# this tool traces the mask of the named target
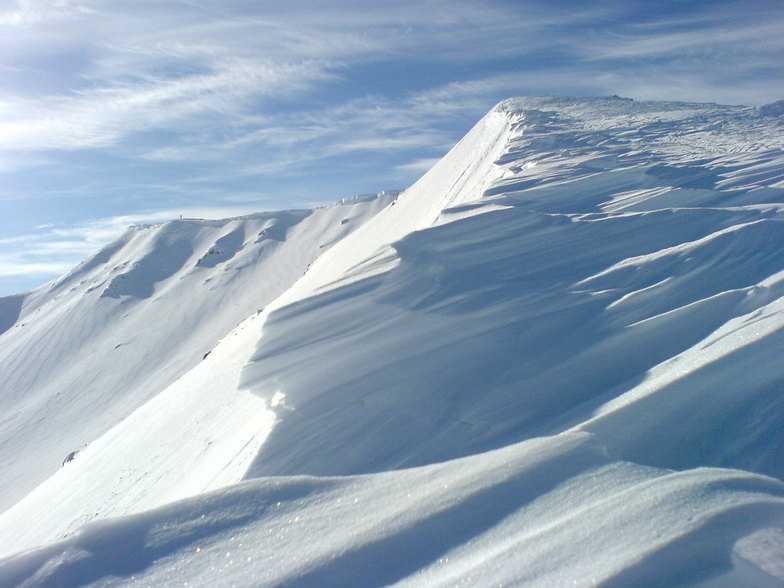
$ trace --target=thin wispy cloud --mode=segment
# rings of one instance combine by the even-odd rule
[[[0,26],[24,27],[47,21],[58,20],[88,13],[92,11],[92,6],[97,2],[88,0],[51,0],[47,1],[35,0],[15,0],[8,6],[0,5]]]
[[[430,169],[434,165],[438,162],[440,158],[425,158],[416,160],[403,164],[398,165],[397,169],[422,173],[424,173]]]
[[[738,22],[728,23],[721,19],[712,19],[700,22],[691,22],[688,30],[679,30],[685,27],[669,21],[637,27],[631,27],[626,31],[611,35],[607,38],[595,39],[589,46],[589,57],[594,60],[621,59],[674,59],[686,56],[705,59],[713,58],[724,55],[739,55],[737,47],[742,44],[744,54],[750,54],[758,51],[767,55],[784,47],[780,23],[748,23]]]
[[[14,112],[18,118],[12,120],[7,115],[0,123],[0,150],[82,149],[111,146],[133,133],[162,128],[200,115],[235,116],[243,109],[243,102],[252,96],[281,95],[299,90],[327,77],[327,73],[310,63],[286,64],[237,59],[218,70],[170,79],[147,80],[136,84],[117,84],[37,101],[20,99],[0,102],[0,113]]]
[[[463,82],[453,82],[440,87],[392,99],[377,95],[366,96],[327,108],[295,112],[253,121],[247,128],[247,132],[222,145],[220,151],[210,151],[210,157],[226,160],[226,153],[248,148],[264,157],[236,170],[242,174],[289,174],[323,165],[324,161],[351,155],[368,154],[409,154],[408,160],[423,161],[422,152],[432,155],[443,155],[457,139],[453,130],[455,124],[469,124],[497,100],[521,90],[523,86],[518,76],[503,75]],[[167,153],[156,151],[153,156],[163,158],[170,156],[183,159],[185,153],[175,151]],[[421,166],[407,166],[407,162],[395,164],[395,169],[421,171]],[[197,156],[192,150],[188,156]]]

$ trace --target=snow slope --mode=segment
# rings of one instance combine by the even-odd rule
[[[784,586],[784,226],[784,122],[777,108],[542,97],[501,102],[417,184],[403,192],[349,200],[332,207],[217,221],[182,221],[134,230],[62,279],[31,293],[0,302],[1,448],[0,578],[9,586],[150,585],[285,585]]]
[[[0,509],[6,509],[58,469],[69,452],[80,450],[121,421],[201,362],[205,354],[242,321],[263,308],[295,282],[322,251],[361,224],[394,197],[394,193],[359,198],[317,210],[260,214],[242,218],[212,221],[190,219],[149,226],[133,227],[121,238],[59,280],[12,300],[20,315],[0,337],[0,399],[4,408],[0,426]]]

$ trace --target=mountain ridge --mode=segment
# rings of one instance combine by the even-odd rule
[[[0,515],[4,555],[39,546],[37,550],[0,561],[0,575],[35,584],[82,585],[88,579],[162,583],[220,577],[244,585],[340,585],[352,578],[362,583],[564,584],[651,585],[666,567],[673,585],[780,585],[784,578],[784,487],[777,449],[781,447],[784,328],[784,133],[774,109],[603,99],[528,97],[503,101],[480,121],[439,163],[406,191],[359,198],[312,211],[269,213],[219,221],[176,221],[130,232],[51,287],[38,289],[0,341],[0,366],[10,366],[0,397],[11,407],[0,420],[8,510]],[[249,560],[231,569],[220,557],[241,534]],[[169,525],[171,541],[156,549],[155,533]],[[209,512],[214,526],[199,527],[199,512]],[[78,449],[75,459],[57,470],[67,453]],[[269,542],[272,531],[296,538]],[[335,511],[334,500],[360,506]],[[432,546],[415,554],[410,543]]]

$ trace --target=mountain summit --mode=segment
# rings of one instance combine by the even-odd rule
[[[500,102],[425,176],[405,191],[362,196],[319,209],[266,213],[219,221],[190,219],[134,228],[60,279],[24,295],[0,299],[0,585],[17,586],[148,585],[327,586],[435,585],[628,586],[783,586],[784,580],[784,124],[780,103],[758,108],[600,98],[525,97]]]

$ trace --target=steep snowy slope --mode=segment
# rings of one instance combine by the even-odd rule
[[[10,585],[376,585],[784,586],[784,233],[784,123],[777,109],[603,99],[520,98],[501,103],[417,184],[402,192],[314,211],[166,225],[145,241],[131,233],[49,289],[1,301],[2,351],[11,368],[2,427],[7,471],[32,481],[6,478],[6,497],[15,504],[0,516],[0,578]],[[39,484],[59,464],[39,465],[41,454],[52,461],[89,442],[74,460]],[[253,239],[264,230],[276,242],[262,255]],[[79,527],[88,520],[149,511]]]
[[[395,267],[379,275],[368,261],[368,277],[353,282],[292,305],[271,316],[243,384],[260,395],[284,394],[291,407],[262,449],[252,475],[361,473],[448,459],[563,429],[581,422],[615,397],[631,398],[678,383],[687,411],[661,401],[660,423],[650,407],[643,409],[649,436],[658,439],[676,434],[676,415],[684,429],[668,450],[659,446],[645,461],[668,467],[715,465],[739,467],[783,477],[784,464],[776,450],[784,440],[784,414],[778,393],[784,377],[780,306],[784,283],[784,226],[781,203],[784,170],[780,147],[759,144],[776,125],[754,111],[695,105],[631,104],[626,101],[530,101],[504,103],[498,110],[517,120],[494,172],[500,178],[479,202],[445,208],[438,226],[410,234],[393,244]],[[744,386],[721,394],[714,385],[732,373],[744,373]],[[416,186],[399,198],[425,200],[432,194]],[[358,240],[391,210],[386,210],[351,237]],[[624,454],[636,441],[625,433],[618,452]],[[694,386],[681,376],[705,367]],[[692,430],[704,447],[681,443],[690,436]],[[693,156],[713,146],[717,157]],[[723,131],[713,143],[710,135],[719,124]],[[639,419],[627,428],[641,434]],[[766,439],[756,450],[750,437]],[[702,426],[692,429],[691,418],[702,419]]]

